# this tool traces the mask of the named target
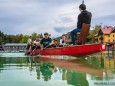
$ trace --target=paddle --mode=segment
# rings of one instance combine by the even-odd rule
[[[31,50],[31,46],[30,44],[29,49],[26,49],[25,55],[29,55]]]
[[[44,50],[50,46],[50,44],[48,45],[44,48],[42,49]]]
[[[31,56],[35,54],[35,52],[34,52],[38,46],[36,46],[32,52]]]
[[[50,46],[50,44],[48,45],[44,48],[41,50],[40,51],[38,55],[40,55],[41,52]]]
[[[50,44],[48,45],[44,48],[41,50],[40,51],[38,54],[39,56],[40,54],[40,52],[41,52],[46,49],[46,48],[50,46]],[[37,45],[34,50],[33,50],[31,55],[32,57],[35,53],[35,49],[36,51]]]
[[[30,55],[34,55],[36,53],[34,51],[36,50],[38,46],[41,46],[37,44],[36,43],[36,47],[32,50],[32,54]]]

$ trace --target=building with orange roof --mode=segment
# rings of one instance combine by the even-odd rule
[[[110,26],[109,27],[105,27],[100,29],[97,35],[98,37],[98,42],[101,43],[115,43],[115,28],[114,28]]]

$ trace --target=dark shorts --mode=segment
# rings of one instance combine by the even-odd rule
[[[25,49],[29,50],[31,46],[30,44],[27,44],[27,48]]]

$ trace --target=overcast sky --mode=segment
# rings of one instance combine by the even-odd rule
[[[76,28],[77,18],[78,14],[80,13],[78,8],[82,1],[83,0],[0,0],[0,30],[5,33],[8,34],[27,34],[29,35],[33,33],[33,32],[40,33],[48,32],[49,33],[53,35],[51,36],[63,35],[61,34],[66,33]],[[115,0],[85,0],[85,4],[87,5],[87,10],[91,12],[92,12],[92,22],[91,26],[93,27],[94,25],[102,23],[102,25],[104,25],[115,26],[115,10],[114,12],[115,6]]]

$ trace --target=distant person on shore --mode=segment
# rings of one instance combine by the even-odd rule
[[[80,12],[81,12],[78,16],[77,28],[73,30],[72,30],[70,34],[71,34],[72,42],[73,45],[76,45],[76,36],[75,36],[77,32],[80,32],[82,28],[82,24],[84,23],[89,24],[91,23],[91,19],[92,15],[90,11],[89,13],[86,9],[86,5],[85,4],[81,4],[79,7]],[[82,35],[83,35],[83,34],[82,33]]]
[[[51,48],[51,45],[52,39],[50,38],[48,33],[44,33],[44,38],[42,38],[42,40],[40,42],[41,46],[41,50],[44,48]]]

